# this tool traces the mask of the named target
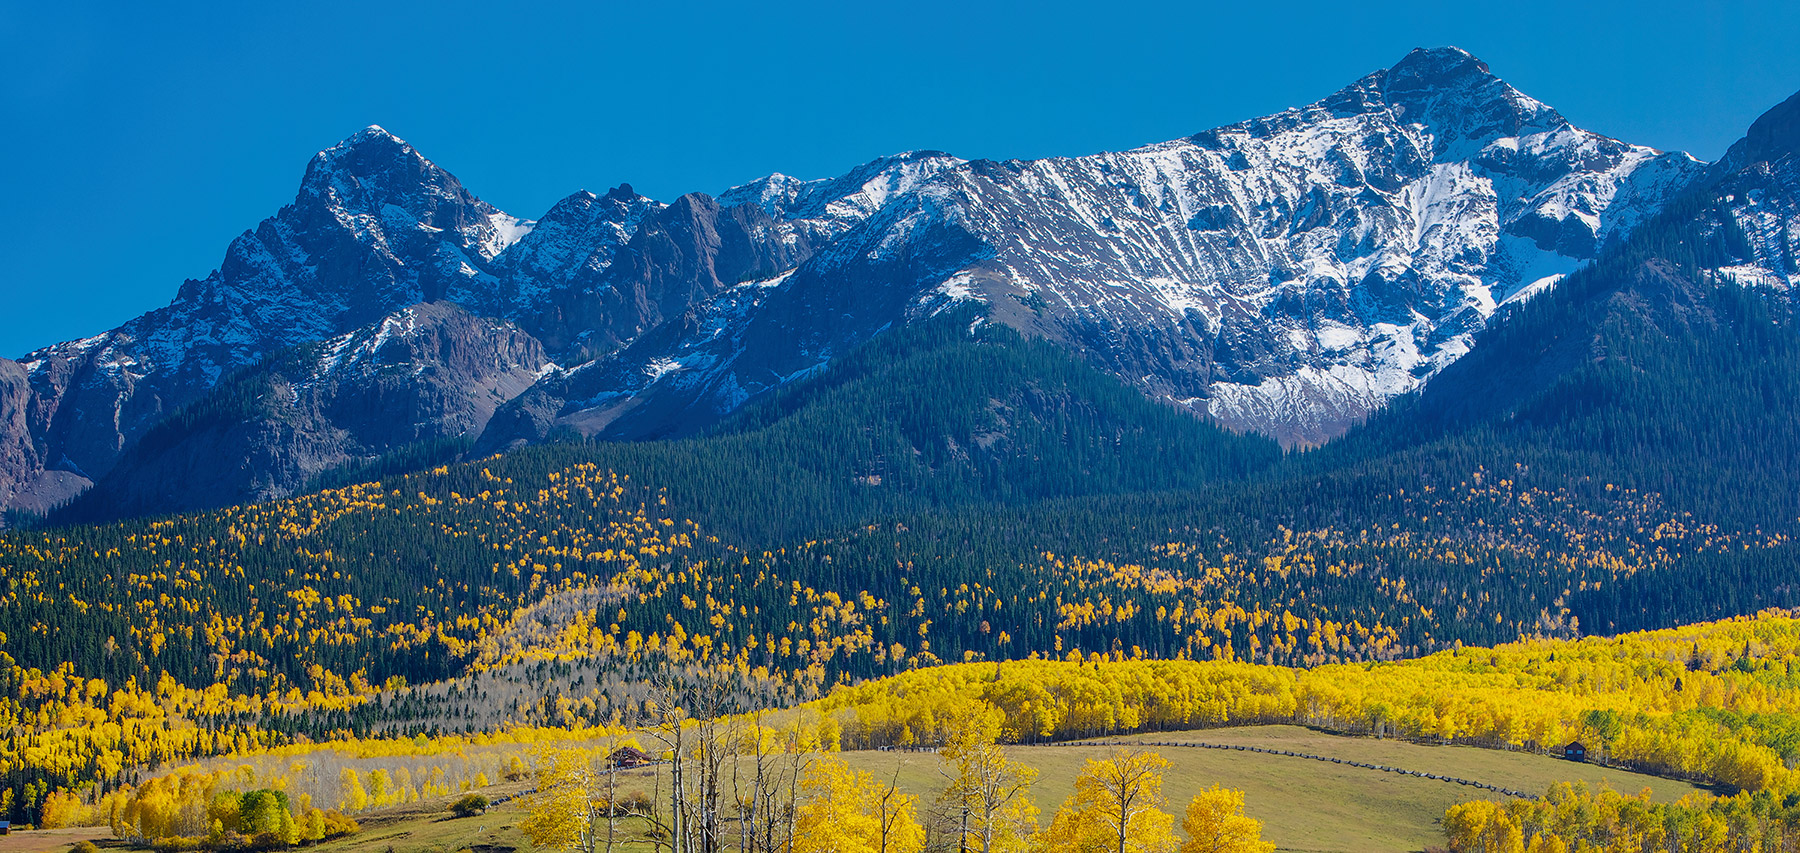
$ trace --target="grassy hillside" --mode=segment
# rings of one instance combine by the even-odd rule
[[[1252,753],[1161,748],[1173,765],[1164,778],[1169,803],[1180,804],[1214,783],[1245,791],[1248,814],[1264,822],[1264,837],[1285,851],[1370,851],[1419,850],[1442,843],[1441,817],[1449,806],[1490,795],[1441,782]],[[1621,790],[1651,789],[1657,801],[1670,801],[1698,790],[1685,783],[1532,754],[1461,747],[1429,747],[1396,740],[1337,736],[1292,726],[1254,726],[1161,734],[1143,740],[1245,744],[1433,772],[1470,776],[1522,790],[1541,791],[1558,781],[1605,782]],[[316,846],[319,853],[439,853],[477,847],[531,849],[518,824],[529,814],[523,801],[513,800],[475,818],[454,819],[448,813],[451,796],[436,796],[412,804],[371,809],[357,815],[360,833]],[[1075,744],[1016,748],[1014,757],[1040,772],[1032,797],[1042,812],[1049,815],[1072,793],[1071,783],[1086,761],[1107,757],[1111,748]],[[898,782],[902,790],[929,802],[943,786],[942,761],[931,753],[856,751],[841,754],[851,766]],[[19,832],[0,839],[3,853],[59,853],[81,838],[109,839],[110,830],[95,827]],[[528,781],[486,786],[479,791],[494,798],[527,790]],[[648,770],[626,775],[622,790],[653,790]],[[625,850],[648,850],[648,846],[626,845]]]

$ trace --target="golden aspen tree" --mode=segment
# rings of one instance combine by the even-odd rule
[[[1182,824],[1189,839],[1180,847],[1180,853],[1272,853],[1276,845],[1261,840],[1262,822],[1243,814],[1244,796],[1242,791],[1222,788],[1216,784],[1189,801]]]
[[[996,742],[1004,719],[999,711],[983,702],[957,708],[956,718],[947,728],[953,733],[941,750],[949,782],[939,799],[944,812],[956,819],[962,848],[983,853],[1016,853],[1023,850],[1036,830],[1038,810],[1029,795],[1038,771],[1010,759]]]
[[[805,798],[796,815],[794,853],[917,853],[924,847],[924,831],[914,814],[915,797],[900,793],[894,785],[880,783],[871,772],[851,770],[841,759],[825,758],[815,761],[806,771],[801,783]]]
[[[877,828],[874,820],[862,812],[857,789],[857,774],[840,760],[820,758],[808,768],[801,782],[804,799],[795,816],[794,853],[872,853]]]
[[[326,832],[325,823],[325,816],[322,810],[313,807],[306,812],[301,833],[301,840],[308,843],[323,840]]]
[[[519,826],[535,846],[579,853],[608,853],[624,842],[619,825],[626,811],[618,800],[616,769],[594,767],[594,758],[587,751],[576,749],[546,750],[537,759],[536,792],[527,799],[529,815]],[[611,749],[602,749],[600,754],[610,754]]]
[[[372,805],[379,807],[392,804],[396,798],[396,793],[393,788],[391,776],[385,768],[377,768],[369,772],[368,793],[369,799]]]
[[[340,808],[346,811],[360,811],[368,808],[370,802],[368,794],[357,773],[354,769],[345,766],[340,773],[339,790],[339,800]]]
[[[1075,782],[1076,792],[1059,810],[1039,845],[1048,853],[1174,853],[1178,843],[1172,831],[1174,816],[1163,810],[1162,775],[1170,763],[1155,753],[1121,750],[1103,760],[1089,760]]]
[[[877,821],[879,842],[875,853],[918,853],[924,848],[925,832],[916,815],[917,796],[901,793],[895,779],[890,779],[886,784],[877,783],[873,789],[866,788],[869,806]]]
[[[518,826],[536,847],[560,850],[585,850],[583,840],[589,833],[590,824],[591,798],[588,792],[586,758],[573,750],[549,751],[540,756],[536,778],[536,792],[527,799],[529,814]]]

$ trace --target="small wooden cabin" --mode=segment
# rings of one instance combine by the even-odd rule
[[[617,749],[608,758],[610,767],[628,769],[647,765],[653,762],[652,757],[646,753],[633,747],[628,746]]]
[[[1587,755],[1587,751],[1584,745],[1578,741],[1573,741],[1566,745],[1563,750],[1565,759],[1570,761],[1585,762]]]

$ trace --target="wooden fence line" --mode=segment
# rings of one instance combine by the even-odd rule
[[[1043,744],[1036,745],[1042,747],[1098,746],[1132,746],[1218,749],[1251,752],[1313,760],[1452,783],[1494,792],[1505,796],[1531,800],[1535,795],[1470,780],[1324,756],[1250,746],[1191,742],[1113,741],[1086,741],[1088,742]]]

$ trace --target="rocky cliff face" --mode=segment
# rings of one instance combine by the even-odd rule
[[[232,375],[205,397],[176,411],[131,446],[105,476],[69,509],[68,519],[105,518],[265,500],[290,494],[324,471],[431,439],[476,436],[499,405],[517,396],[539,378],[550,364],[539,341],[507,321],[477,317],[448,301],[409,306],[363,328],[315,344],[288,350],[260,365]]]
[[[630,240],[619,247],[605,266],[589,265],[563,287],[550,292],[541,324],[545,335],[578,360],[606,354],[726,288],[762,272],[788,268],[810,255],[811,238],[754,205],[724,206],[711,197],[699,193],[685,195],[641,218]]]
[[[312,159],[294,203],[234,241],[218,271],[183,285],[174,303],[104,334],[0,362],[0,502],[38,508],[76,495],[130,459],[107,493],[154,492],[152,470],[201,482],[209,446],[220,448],[215,493],[264,498],[294,487],[330,460],[359,459],[428,438],[480,434],[483,451],[538,440],[562,428],[618,439],[689,434],[874,334],[960,304],[981,303],[984,319],[1065,344],[1150,396],[1237,428],[1265,432],[1294,445],[1325,441],[1459,358],[1503,306],[1544,290],[1697,181],[1744,181],[1737,217],[1754,248],[1730,275],[1792,279],[1794,122],[1777,110],[1717,167],[1579,130],[1458,49],[1421,50],[1305,107],[1130,151],[1034,161],[966,161],[934,151],[877,159],[837,178],[809,181],[776,175],[712,196],[694,193],[663,205],[622,186],[604,194],[574,193],[533,223],[493,209],[399,139],[371,127]],[[219,407],[241,372],[304,348],[377,340],[417,348],[312,374],[297,368],[258,372],[286,383],[290,408],[252,410],[210,443],[182,438],[154,458],[133,448],[184,406]],[[424,333],[394,336],[407,309]],[[154,507],[168,494],[117,506]]]
[[[25,477],[43,468],[32,441],[29,425],[31,389],[27,373],[18,363],[8,359],[0,359],[0,507],[42,511],[35,507],[29,493],[36,483]]]
[[[1734,255],[1731,262],[1717,266],[1717,272],[1747,286],[1768,287],[1788,292],[1800,283],[1800,93],[1761,116],[1746,134],[1710,171],[1707,179],[1728,209],[1737,231],[1725,241]]]
[[[665,206],[635,193],[629,185],[622,185],[601,196],[582,190],[560,201],[536,223],[532,231],[498,258],[502,274],[493,313],[520,318],[553,347],[562,348],[583,342],[584,323],[574,315],[565,295],[603,287],[604,276],[623,246],[636,234],[645,219],[658,213]]]

